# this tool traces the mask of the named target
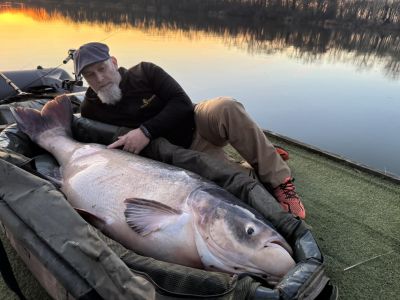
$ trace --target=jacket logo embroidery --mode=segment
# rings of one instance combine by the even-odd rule
[[[143,98],[142,100],[143,104],[140,107],[141,109],[146,107],[155,99],[156,95],[154,94],[148,99]]]

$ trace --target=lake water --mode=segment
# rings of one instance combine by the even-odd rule
[[[69,1],[62,4],[45,1],[31,1],[27,4],[8,3],[0,1],[0,71],[31,69],[39,65],[46,67],[59,66],[69,50],[89,41],[102,41],[108,44],[121,66],[130,67],[141,61],[151,61],[161,66],[180,83],[194,102],[221,95],[229,95],[241,101],[249,113],[262,127],[384,171],[400,175],[400,75],[400,36],[390,32],[380,33],[345,30],[321,29],[299,26],[280,26],[272,24],[258,24],[251,20],[232,20],[212,15],[205,17],[176,15],[166,8],[160,12],[152,7],[144,9],[137,5],[100,7],[90,4],[78,7]],[[72,63],[60,67],[72,72]]]

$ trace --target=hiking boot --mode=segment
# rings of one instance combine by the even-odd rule
[[[296,216],[300,217],[301,219],[305,219],[305,209],[298,195],[295,190],[295,187],[293,183],[294,179],[289,177],[285,179],[284,183],[280,184],[278,187],[274,188],[273,193],[275,197],[280,204],[284,211],[289,212]]]

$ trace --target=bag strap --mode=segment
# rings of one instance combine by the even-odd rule
[[[2,276],[4,281],[10,290],[11,290],[18,296],[20,300],[24,300],[26,299],[23,294],[19,287],[19,286],[15,277],[10,263],[6,252],[2,243],[1,238],[0,240],[0,272]]]

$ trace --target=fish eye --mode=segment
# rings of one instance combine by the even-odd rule
[[[249,226],[251,227],[249,227],[246,229],[246,233],[249,235],[252,235],[254,232],[255,231],[253,227]]]

